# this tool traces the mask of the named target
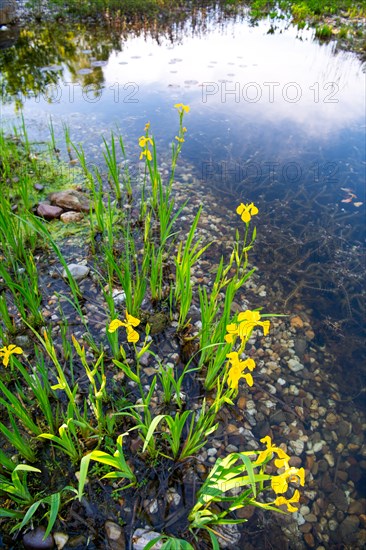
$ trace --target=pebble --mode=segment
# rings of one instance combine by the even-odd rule
[[[247,398],[244,396],[240,396],[237,402],[237,406],[240,410],[244,410],[246,408]]]
[[[179,506],[179,505],[181,501],[181,497],[177,491],[173,488],[169,488],[167,491],[166,498],[169,503],[174,505],[175,506]]]
[[[305,517],[306,522],[311,523],[316,523],[318,520],[316,515],[312,513],[308,514]]]
[[[300,316],[296,316],[291,318],[290,323],[291,327],[296,328],[302,328],[304,325],[304,323]]]
[[[80,281],[87,277],[90,271],[89,267],[85,265],[75,264],[68,264],[67,266],[71,274],[75,280],[76,281]],[[65,269],[64,268],[62,275],[63,278],[67,279],[67,274]]]
[[[55,545],[56,543],[57,550],[62,550],[68,541],[70,536],[65,533],[61,532],[56,532],[53,534]]]
[[[47,536],[45,540],[43,540],[45,533],[45,528],[40,526],[34,530],[28,531],[23,537],[23,544],[25,550],[39,550],[54,549],[54,540],[51,534]]]
[[[339,526],[339,533],[342,540],[344,542],[348,545],[356,540],[356,534],[358,530],[360,521],[356,515],[348,515],[345,519]]]
[[[122,534],[122,528],[117,524],[111,521],[106,521],[105,524],[105,528],[107,536],[110,540],[118,540]]]
[[[290,359],[288,362],[288,368],[293,372],[298,372],[304,369],[304,365],[301,364],[298,360],[294,359]]]
[[[338,488],[336,490],[332,492],[329,496],[329,500],[337,509],[342,511],[345,512],[347,511],[349,506],[348,501],[348,500],[345,493],[342,489]]]
[[[304,539],[307,545],[312,548],[315,547],[315,542],[314,537],[311,532],[304,534]]]
[[[83,214],[79,212],[71,211],[67,211],[69,212],[65,212],[60,215],[60,218],[63,223],[75,223],[80,222],[83,218]]]
[[[293,451],[297,456],[301,455],[304,450],[305,444],[303,440],[298,439],[298,440],[288,442]]]
[[[325,461],[326,459],[330,467],[334,467],[335,463],[334,457],[330,453],[329,453],[324,454]]]
[[[105,523],[105,529],[109,544],[110,550],[125,550],[126,546],[125,542],[125,538],[123,532],[122,527],[114,522],[107,520]]]
[[[160,533],[154,531],[150,531],[147,529],[143,529],[139,528],[134,531],[132,538],[133,546],[133,550],[144,550],[147,544],[153,540],[161,535]],[[151,550],[158,550],[162,547],[163,543],[159,541],[153,545]]]
[[[325,441],[319,441],[314,444],[312,448],[314,452],[315,453],[316,453],[320,452],[325,444]]]

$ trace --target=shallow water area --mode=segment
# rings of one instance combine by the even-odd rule
[[[187,212],[188,224],[194,214],[194,207],[203,204],[203,236],[214,238],[216,245],[207,257],[217,262],[233,218],[229,214],[241,203],[254,202],[260,210],[256,220],[258,239],[250,261],[259,268],[252,288],[244,288],[240,302],[290,316],[275,323],[272,339],[255,346],[263,358],[257,386],[242,395],[248,408],[226,417],[224,433],[217,434],[211,447],[221,452],[229,443],[241,449],[272,428],[310,471],[309,487],[294,527],[287,525],[278,548],[338,548],[338,536],[344,545],[350,536],[354,548],[361,548],[365,529],[360,518],[354,531],[347,530],[363,505],[366,451],[362,433],[365,371],[364,329],[365,311],[364,262],[365,216],[365,74],[360,61],[352,54],[335,52],[334,43],[316,43],[312,30],[302,30],[268,20],[253,25],[245,14],[225,18],[218,10],[204,14],[198,13],[185,23],[162,30],[121,31],[118,27],[70,30],[44,27],[21,30],[15,46],[0,53],[1,81],[4,101],[1,110],[2,126],[8,129],[20,122],[15,107],[21,108],[30,141],[48,142],[50,118],[57,145],[68,160],[64,139],[65,126],[74,142],[82,144],[90,164],[104,165],[102,139],[116,129],[123,135],[132,169],[138,171],[138,140],[148,120],[160,151],[167,150],[178,126],[174,103],[185,103],[192,109],[184,120],[188,130],[178,173],[177,195],[182,201],[191,196]],[[86,295],[90,297],[90,319],[97,333],[104,321],[96,315],[100,306],[91,281],[84,283]],[[259,528],[247,532],[243,548],[264,547],[265,519]],[[70,259],[83,259],[83,242],[64,248]],[[205,266],[201,265],[195,277],[206,277]],[[176,346],[166,345],[166,354],[176,353]],[[207,466],[210,454],[200,456]],[[327,519],[319,527],[317,518]]]

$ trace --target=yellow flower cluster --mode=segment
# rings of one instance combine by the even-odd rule
[[[245,379],[249,386],[253,386],[253,378],[251,374],[244,371],[247,369],[252,372],[256,365],[253,359],[249,358],[243,361],[239,360],[239,354],[236,352],[231,352],[226,356],[229,360],[232,366],[230,368],[228,372],[228,377],[227,381],[230,388],[237,390],[238,388],[238,383],[241,378]]]
[[[22,354],[23,352],[22,348],[13,344],[11,344],[0,349],[0,357],[2,360],[4,366],[7,367],[9,363],[10,356],[13,354]]]
[[[242,203],[237,207],[236,211],[241,217],[242,221],[246,223],[250,223],[251,217],[258,214],[258,209],[253,203],[247,204]]]
[[[152,160],[152,155],[150,150],[149,149],[149,143],[152,147],[153,146],[153,142],[151,138],[147,136],[141,136],[139,139],[139,146],[143,149],[144,149],[140,154],[140,160],[145,156],[149,162]],[[147,123],[145,127],[146,131],[147,131],[149,127],[148,124],[150,123]]]
[[[305,481],[305,472],[304,468],[289,467],[290,458],[285,451],[272,443],[270,436],[267,436],[259,440],[266,445],[266,449],[260,452],[253,466],[260,465],[272,458],[273,454],[277,455],[278,459],[275,459],[274,463],[277,468],[284,468],[283,473],[272,477],[271,484],[273,491],[277,494],[285,493],[288,489],[289,483],[297,483],[304,487]],[[296,489],[292,497],[288,499],[282,495],[277,497],[274,502],[276,506],[286,505],[288,511],[293,512],[297,511],[297,508],[293,506],[293,503],[299,503],[300,492]]]
[[[134,328],[140,324],[140,320],[136,318],[131,315],[126,311],[126,317],[124,321],[120,321],[119,319],[115,319],[111,321],[108,328],[108,332],[113,333],[121,326],[123,326],[126,328],[127,336],[127,341],[133,343],[137,343],[139,339],[139,334]]]
[[[179,113],[189,113],[190,109],[191,108],[187,105],[181,104],[183,103],[177,103],[179,104],[175,104],[174,107],[175,108],[177,109]]]
[[[265,336],[268,334],[270,326],[270,321],[260,321],[261,316],[259,312],[257,311],[246,310],[245,312],[240,312],[237,319],[238,323],[234,323],[227,325],[226,329],[228,333],[225,337],[225,341],[229,343],[234,343],[237,336],[239,336],[242,342],[242,347],[244,347],[250,336],[252,331],[256,326],[260,326],[263,328],[263,332]]]

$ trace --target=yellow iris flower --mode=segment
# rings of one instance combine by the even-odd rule
[[[23,352],[22,348],[13,344],[11,344],[0,349],[0,357],[2,360],[4,366],[7,367],[11,355],[14,354],[22,354]]]
[[[140,155],[139,159],[141,160],[144,156],[150,161],[152,160],[152,156],[150,150],[146,149],[146,150],[141,152]]]
[[[254,204],[254,203],[247,204],[241,203],[237,208],[236,210],[237,214],[241,216],[242,221],[246,223],[250,223],[251,217],[258,214],[258,209]]]
[[[126,328],[127,336],[127,341],[132,343],[136,343],[139,339],[139,335],[137,331],[132,327],[136,327],[140,324],[140,320],[136,318],[131,315],[126,311],[126,318],[123,322],[118,319],[115,319],[111,321],[108,328],[108,332],[112,333],[116,331],[120,326],[124,326]]]
[[[151,138],[150,137],[142,136],[139,139],[139,146],[142,148],[146,147],[147,144],[149,144],[153,145],[153,142]]]
[[[179,110],[178,111],[179,113],[183,113],[184,112],[189,113],[190,109],[190,107],[181,103],[173,105],[175,106],[173,107]]]
[[[139,139],[139,146],[145,150],[140,153],[140,155],[139,160],[143,159],[144,155],[146,157],[148,161],[152,161],[152,155],[149,149],[149,145],[153,146],[153,139],[147,136],[141,136]],[[146,128],[147,124],[145,127]]]
[[[271,458],[272,454],[276,454],[278,457],[274,462],[277,468],[281,468],[285,467],[287,470],[289,467],[289,463],[290,457],[283,450],[272,443],[270,436],[266,436],[259,441],[265,443],[267,448],[259,453],[258,457],[255,463],[255,465],[261,464],[267,460],[267,458]]]
[[[304,468],[299,468],[292,467],[285,470],[285,472],[279,475],[272,477],[271,484],[272,488],[276,494],[280,493],[284,493],[287,491],[289,482],[298,482],[303,487],[305,483],[305,472]]]
[[[232,352],[226,355],[232,365],[228,372],[228,379],[227,381],[230,388],[237,390],[238,388],[238,383],[241,378],[245,379],[249,386],[253,386],[253,378],[251,374],[243,372],[248,368],[251,372],[256,367],[255,363],[253,359],[249,358],[243,361],[239,360],[239,354],[236,352]]]
[[[249,338],[251,333],[255,326],[262,326],[265,337],[268,334],[270,326],[270,321],[260,321],[261,316],[258,311],[245,310],[247,311],[239,313],[239,314],[237,319],[239,323],[234,323],[227,325],[226,329],[228,333],[225,337],[225,341],[232,344],[238,335],[244,344]]]
[[[294,494],[291,498],[287,499],[285,497],[281,496],[277,497],[275,501],[274,502],[275,505],[280,506],[285,504],[287,506],[287,510],[290,512],[295,512],[299,509],[291,504],[294,503],[299,503],[300,493],[298,490],[295,490]]]

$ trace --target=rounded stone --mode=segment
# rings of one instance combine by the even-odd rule
[[[75,223],[80,221],[83,219],[83,215],[81,212],[69,211],[62,214],[61,213],[60,219],[65,223]]]
[[[105,522],[105,528],[108,539],[113,540],[118,540],[122,534],[122,528],[117,524],[109,520]]]
[[[23,537],[23,543],[25,550],[39,550],[54,549],[54,540],[52,534],[49,535],[43,540],[45,533],[45,528],[41,526],[34,530],[28,531]]]
[[[88,266],[76,264],[70,264],[67,266],[72,276],[76,281],[80,281],[89,275],[90,269]],[[67,275],[66,270],[63,270],[63,275],[62,273],[63,278],[67,278]]]
[[[57,550],[62,550],[68,541],[70,536],[65,533],[61,532],[57,532],[53,534],[55,545],[56,543]]]
[[[298,372],[304,369],[304,367],[298,360],[294,359],[290,359],[288,362],[288,368],[293,372]]]
[[[339,526],[339,533],[342,540],[348,544],[355,541],[357,533],[359,526],[359,518],[355,515],[348,515],[345,519]]]
[[[40,203],[37,208],[37,215],[49,220],[54,219],[60,218],[61,214],[63,213],[63,209],[57,206],[53,206],[45,203]]]

